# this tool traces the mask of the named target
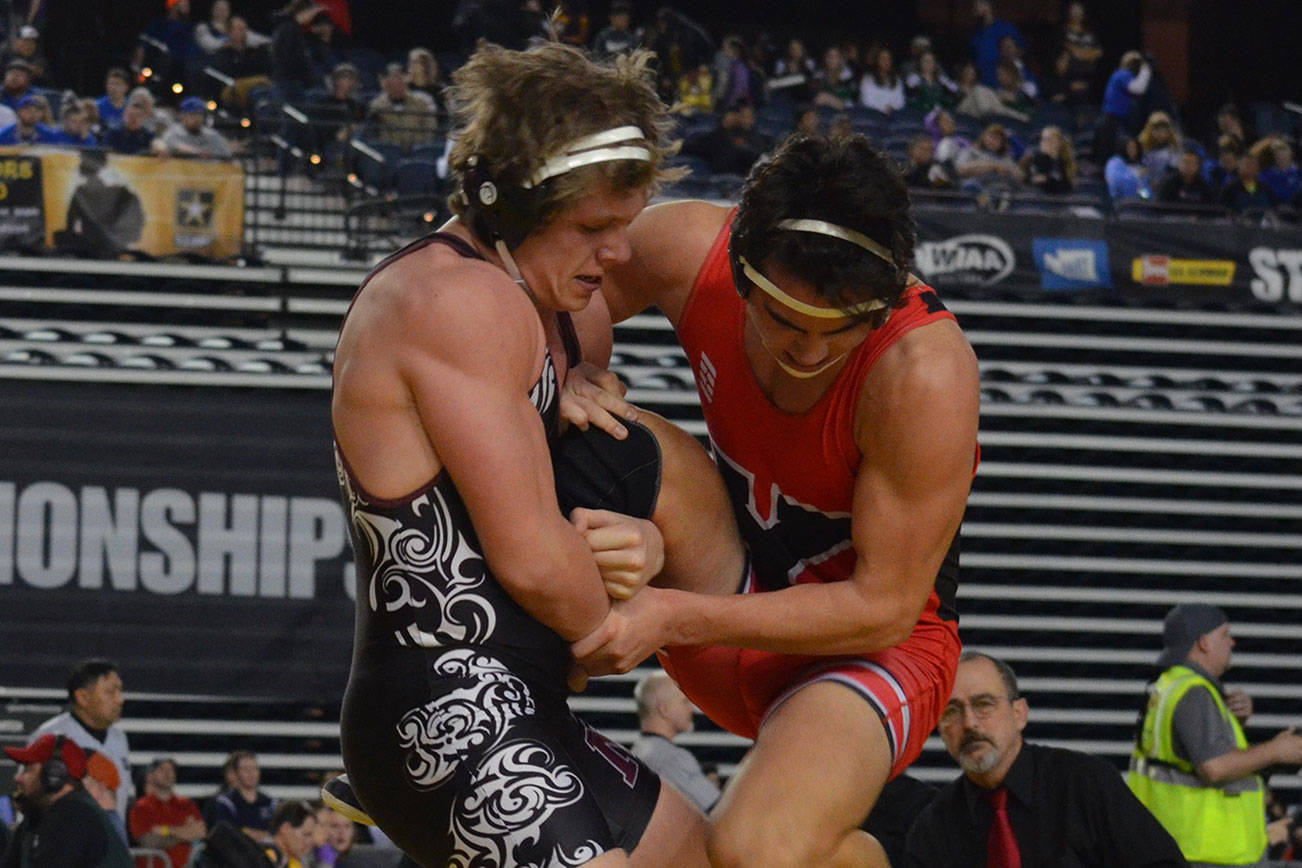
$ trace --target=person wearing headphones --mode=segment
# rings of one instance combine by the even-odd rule
[[[131,868],[133,864],[126,845],[110,822],[109,815],[83,788],[81,782],[87,771],[87,756],[67,735],[50,733],[40,736],[24,748],[4,747],[5,754],[20,765],[15,781],[15,801],[24,815],[0,861],[1,868]]]
[[[622,520],[612,529],[606,512],[580,510],[570,522],[559,506],[551,451],[560,436],[560,389],[579,364],[608,362],[610,344],[579,346],[578,334],[609,325],[599,293],[606,274],[629,257],[629,227],[666,171],[668,111],[655,92],[645,52],[599,64],[574,48],[551,43],[521,53],[486,44],[456,73],[452,95],[459,125],[449,162],[460,189],[450,202],[456,216],[435,233],[390,255],[363,281],[342,327],[335,357],[332,414],[339,479],[353,535],[358,581],[353,663],[341,715],[341,752],[358,804],[402,850],[421,865],[704,866],[704,817],[630,754],[583,723],[566,705],[571,643],[594,631],[611,610],[610,593],[628,595],[657,571],[664,555],[645,502],[637,534]]]
[[[663,575],[628,600],[616,600],[604,622],[572,647],[579,664],[592,675],[628,671],[660,648],[662,665],[694,703],[717,724],[756,742],[712,814],[708,853],[714,866],[886,865],[879,842],[859,829],[885,784],[918,757],[952,690],[960,649],[957,627],[958,536],[977,456],[978,372],[974,353],[936,293],[909,272],[916,238],[905,185],[887,158],[860,135],[841,137],[795,136],[751,172],[737,209],[696,201],[666,202],[643,210],[630,229],[631,254],[608,270],[600,289],[615,322],[655,305],[671,322],[693,369],[712,447],[731,509],[720,517],[702,510],[706,497],[689,498],[698,543],[691,560],[673,563],[679,537],[662,528],[668,562]],[[631,410],[618,390],[592,382],[570,384],[571,399],[585,402],[589,424],[613,430]],[[702,571],[712,549],[729,549],[727,527],[735,520],[750,556],[745,571]],[[699,491],[721,486],[708,473],[693,480]]]

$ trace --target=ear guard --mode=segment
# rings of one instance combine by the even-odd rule
[[[537,228],[539,207],[547,195],[547,184],[527,188],[505,184],[497,180],[485,166],[481,165],[478,157],[472,156],[464,173],[461,195],[467,206],[467,219],[472,229],[481,240],[490,245],[500,240],[511,250],[518,248],[533,229]]]
[[[60,733],[55,740],[51,758],[42,764],[39,776],[40,783],[45,792],[52,794],[57,792],[73,779],[71,772],[63,756],[63,750],[66,740],[66,735]]]

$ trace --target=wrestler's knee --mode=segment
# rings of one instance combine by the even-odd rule
[[[735,818],[724,815],[711,824],[706,846],[712,868],[753,868],[758,865],[767,868],[806,868],[817,865],[827,865],[836,852],[840,835],[813,829],[797,830],[772,821],[772,817],[766,818],[767,822],[753,822],[745,818]]]

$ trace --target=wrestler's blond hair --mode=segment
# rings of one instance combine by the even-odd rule
[[[456,126],[449,165],[459,188],[448,200],[453,212],[462,216],[467,208],[458,191],[471,157],[476,157],[500,185],[520,186],[547,158],[578,138],[629,124],[644,132],[652,160],[615,160],[581,167],[552,178],[537,214],[540,226],[562,208],[607,182],[617,193],[645,187],[652,193],[660,182],[679,178],[684,171],[664,168],[663,160],[677,151],[679,142],[668,139],[672,123],[668,108],[657,95],[649,65],[652,55],[642,50],[599,63],[577,48],[549,42],[523,52],[485,43],[454,75],[448,97]]]

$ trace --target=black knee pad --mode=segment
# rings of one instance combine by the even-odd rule
[[[608,510],[648,520],[654,512],[660,488],[662,459],[659,444],[653,433],[645,425],[623,420],[629,436],[620,441],[593,426],[586,431],[571,427],[561,438],[553,450],[553,466],[558,502],[563,513],[567,515],[576,507]]]

